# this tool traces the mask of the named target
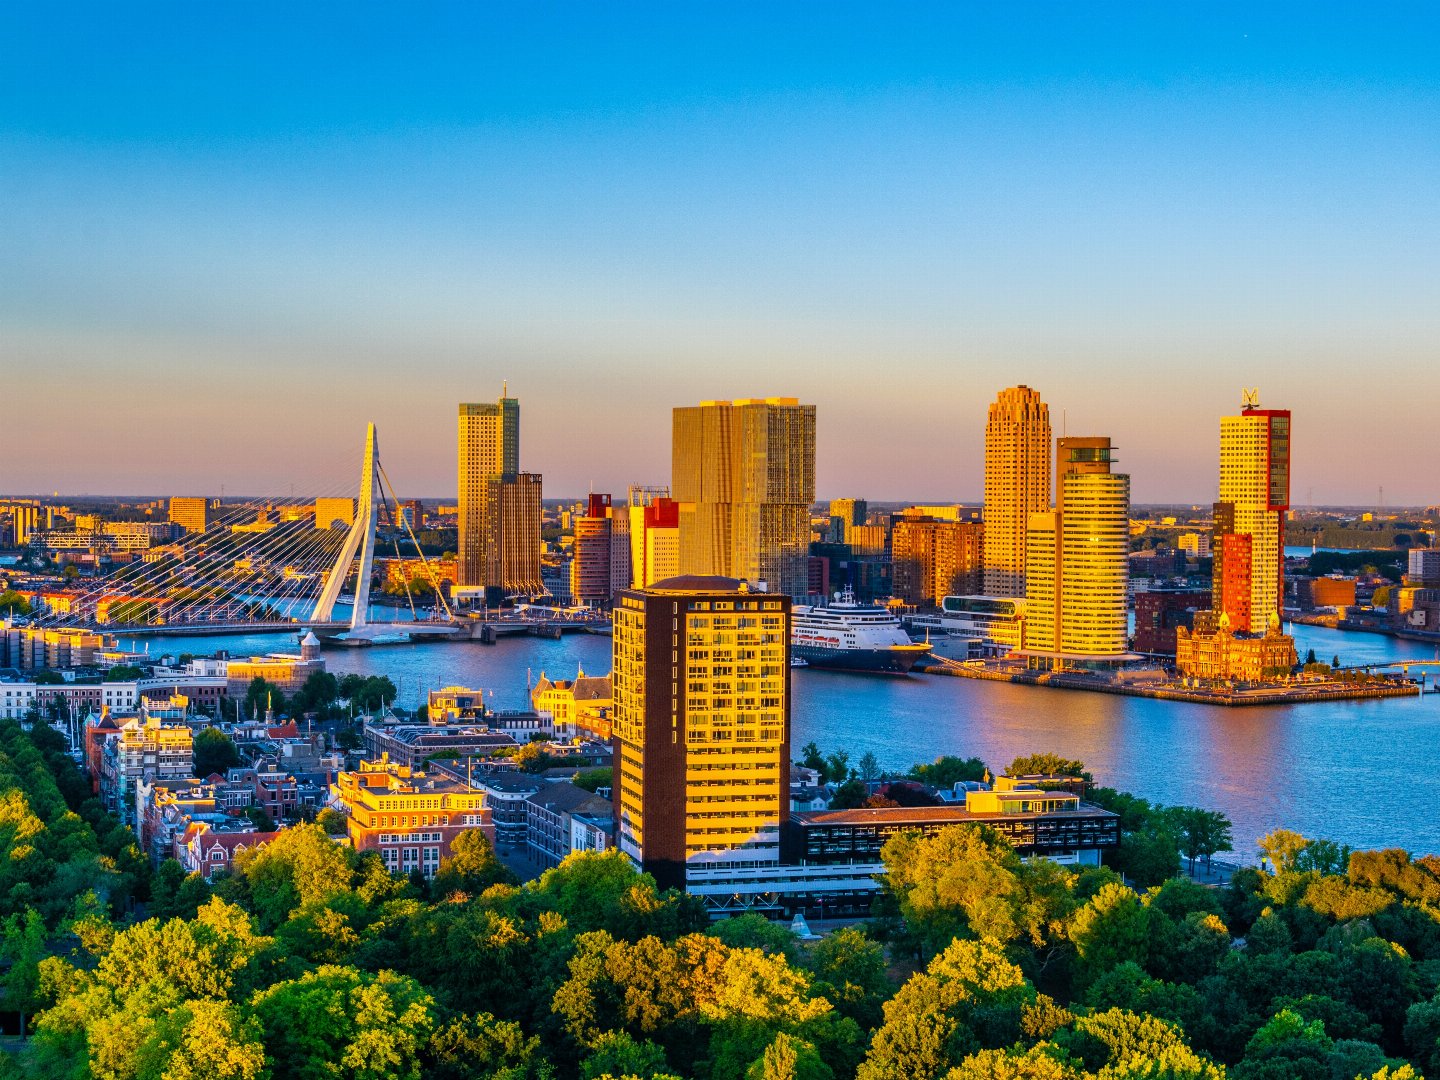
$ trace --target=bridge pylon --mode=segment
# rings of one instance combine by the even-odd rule
[[[358,500],[352,525],[336,561],[330,570],[311,617],[316,622],[332,622],[334,606],[348,576],[350,567],[358,552],[360,557],[350,629],[354,632],[366,628],[378,514],[378,508],[374,496],[377,479],[378,450],[375,423],[368,424]]]

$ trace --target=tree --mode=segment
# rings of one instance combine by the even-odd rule
[[[279,688],[262,677],[256,676],[251,681],[246,691],[242,712],[245,717],[262,717],[271,711],[278,715],[284,711],[285,695]]]
[[[980,781],[989,773],[985,765],[980,759],[973,757],[966,759],[948,755],[936,757],[934,763],[917,765],[910,772],[912,778],[931,787],[939,789],[951,789],[958,782]]]
[[[217,728],[209,727],[200,730],[193,739],[194,772],[197,777],[203,778],[214,774],[225,775],[228,770],[238,766],[240,762],[239,754],[233,741],[229,735]]]
[[[465,829],[452,840],[450,855],[442,861],[431,885],[432,894],[439,897],[458,892],[476,896],[494,884],[516,884],[518,879],[498,858],[488,838],[481,829]]]
[[[1170,812],[1170,819],[1178,835],[1180,850],[1188,860],[1190,871],[1193,875],[1195,859],[1203,857],[1208,866],[1212,855],[1218,852],[1233,850],[1232,826],[1227,816],[1222,813],[1195,807],[1175,807]]]
[[[26,1039],[26,1017],[34,1012],[39,1002],[39,972],[41,962],[47,954],[45,945],[46,933],[44,923],[37,911],[31,907],[22,914],[12,915],[5,920],[0,947],[0,955],[10,964],[3,978],[5,1008],[19,1013],[21,1040]]]
[[[834,1073],[823,1061],[813,1044],[781,1031],[746,1072],[746,1080],[832,1080]]]
[[[814,979],[814,990],[835,1004],[839,1011],[855,1020],[865,1030],[873,1030],[882,1020],[882,1004],[895,990],[887,974],[888,961],[880,944],[870,939],[862,929],[851,926],[841,928],[823,937],[809,952],[807,962]]]
[[[1309,843],[1304,837],[1297,833],[1286,829],[1276,829],[1259,840],[1259,847],[1263,865],[1268,862],[1271,872],[1275,874],[1285,873],[1295,869],[1300,855]]]
[[[118,682],[131,681],[141,678],[145,675],[145,670],[137,665],[125,664],[116,664],[107,669],[104,676],[104,682]]]
[[[650,1040],[637,1041],[624,1031],[606,1031],[591,1044],[589,1052],[581,1063],[580,1076],[586,1080],[607,1076],[635,1077],[639,1080],[647,1080],[665,1074],[668,1070],[664,1050]]]
[[[601,787],[610,787],[613,782],[613,771],[611,767],[602,767],[582,770],[576,774],[572,781],[576,786],[593,793]]]
[[[325,830],[326,834],[333,837],[346,835],[348,831],[348,816],[331,807],[327,807],[320,810],[315,816],[314,823]]]
[[[858,779],[851,779],[838,786],[831,798],[829,805],[829,809],[851,809],[858,808],[864,804],[868,796],[868,792],[864,783]]]
[[[849,754],[847,750],[841,749],[827,756],[825,763],[825,775],[830,781],[843,782],[851,777],[852,771],[849,767]]]
[[[1317,656],[1314,648],[1309,648],[1305,657],[1304,664],[1307,666],[1317,664]]]
[[[32,612],[32,607],[30,603],[22,594],[12,589],[7,589],[0,593],[0,615],[12,614],[18,616],[29,616]]]
[[[1143,966],[1149,951],[1150,939],[1150,920],[1136,893],[1122,884],[1106,884],[1086,905],[1076,911],[1069,928],[1069,936],[1076,949],[1078,976],[1087,984],[1121,963],[1133,961]]]
[[[1078,777],[1090,781],[1094,778],[1087,772],[1083,763],[1077,760],[1067,759],[1052,753],[1036,753],[1018,757],[1011,762],[1006,774],[1012,776],[1032,775]]]
[[[878,760],[872,751],[867,750],[862,756],[858,764],[858,771],[860,779],[868,783],[880,778],[881,770]]]
[[[262,806],[253,805],[244,809],[244,815],[254,825],[257,832],[267,833],[276,831],[276,823],[270,815]]]

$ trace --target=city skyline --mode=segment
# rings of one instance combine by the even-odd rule
[[[402,17],[359,11],[342,35],[318,15],[247,6],[215,34],[207,15],[126,14],[84,7],[11,13],[12,62],[0,76],[1,204],[0,353],[11,410],[0,434],[0,488],[11,494],[266,491],[345,473],[366,421],[384,430],[391,474],[410,492],[447,493],[450,402],[488,399],[506,377],[536,418],[521,453],[556,492],[614,491],[664,480],[668,408],[687,400],[795,395],[819,408],[818,493],[889,499],[979,498],[985,406],[997,388],[1023,382],[1067,407],[1069,430],[1111,432],[1141,502],[1214,502],[1210,417],[1233,410],[1238,387],[1256,385],[1297,414],[1295,502],[1357,505],[1434,503],[1440,448],[1416,436],[1440,384],[1432,359],[1440,217],[1433,195],[1440,157],[1427,132],[1440,97],[1430,37],[1407,13],[1114,7],[1023,12],[918,9],[883,21],[848,9],[601,13],[580,8],[489,17],[453,8]]]

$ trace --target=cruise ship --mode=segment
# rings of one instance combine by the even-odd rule
[[[931,651],[929,645],[913,643],[903,629],[898,619],[886,609],[858,604],[849,589],[835,595],[834,602],[827,606],[797,606],[792,609],[791,655],[804,659],[812,667],[901,674],[908,673],[919,659]]]

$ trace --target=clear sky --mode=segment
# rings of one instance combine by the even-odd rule
[[[979,497],[985,406],[1003,385],[1036,385],[1072,434],[1111,434],[1140,501],[1213,499],[1220,415],[1238,409],[1241,386],[1260,386],[1264,405],[1295,410],[1294,502],[1440,501],[1440,15],[1433,4],[1073,3],[1041,4],[185,4],[9,3],[0,13],[0,492],[284,492],[290,483],[338,486],[357,466],[365,420],[377,422],[388,473],[405,495],[454,492],[456,402],[497,398],[504,378],[522,404],[522,467],[545,474],[547,496],[668,481],[670,407],[707,398],[790,395],[818,405],[819,494],[928,499]]]

